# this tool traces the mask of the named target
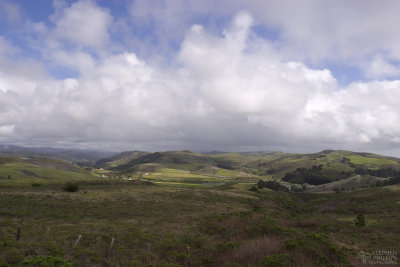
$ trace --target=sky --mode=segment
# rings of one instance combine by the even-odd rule
[[[116,151],[133,150],[162,151],[168,150],[219,151],[257,151],[314,152],[326,149],[342,149],[371,152],[400,157],[400,36],[398,32],[400,1],[352,0],[325,1],[321,0],[201,0],[80,0],[76,1],[54,0],[0,0],[0,143],[30,146],[44,146],[104,149]]]

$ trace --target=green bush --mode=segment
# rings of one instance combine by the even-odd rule
[[[10,265],[5,262],[1,261],[1,258],[0,260],[0,267],[11,267],[11,265]]]
[[[258,191],[257,187],[254,185],[249,189],[249,191],[253,191],[254,192]]]
[[[51,267],[55,266],[60,267],[72,267],[73,265],[69,262],[64,261],[61,257],[46,256],[40,255],[41,256],[36,256],[25,260],[19,265],[24,266],[32,266]]]
[[[276,267],[280,267],[291,266],[291,259],[289,255],[287,254],[274,254],[272,255],[266,256],[263,263],[264,263],[264,266]]]
[[[276,191],[281,191],[288,192],[289,190],[289,189],[282,185],[278,182],[277,181],[259,180],[257,183],[257,187],[261,189],[265,187],[266,188]]]
[[[75,192],[79,190],[79,188],[78,184],[69,182],[68,182],[64,184],[63,189],[64,191],[71,192]]]
[[[357,227],[361,227],[366,225],[365,220],[365,218],[362,214],[358,214],[357,218],[355,220],[355,224]]]
[[[297,247],[298,245],[298,241],[293,239],[288,239],[284,241],[284,243],[286,247],[286,248],[291,249],[293,249]]]
[[[230,242],[225,242],[217,243],[217,250],[220,252],[225,252],[231,250],[235,247],[239,245],[237,243],[233,241],[228,241]]]
[[[180,243],[184,245],[184,246],[188,246],[192,248],[200,248],[204,246],[209,241],[207,236],[202,233],[198,232],[186,231],[180,236]]]

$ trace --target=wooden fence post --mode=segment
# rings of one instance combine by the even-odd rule
[[[45,236],[43,240],[43,243],[47,242],[46,241],[51,227],[48,227],[47,231],[46,232]]]
[[[79,234],[78,238],[75,242],[73,246],[74,249],[75,247],[79,242],[82,236],[83,235]]]
[[[17,226],[16,239],[17,242],[20,238],[21,231],[21,227],[19,226]]]
[[[110,255],[114,244],[115,238],[116,237],[112,237],[112,238],[108,251],[108,257]]]

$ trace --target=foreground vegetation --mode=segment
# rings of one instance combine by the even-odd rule
[[[364,189],[341,193],[326,193],[322,194],[277,192],[265,189],[254,192],[248,190],[248,185],[228,185],[213,187],[190,187],[158,185],[136,181],[93,181],[76,183],[80,190],[73,192],[65,191],[62,184],[49,184],[38,186],[8,186],[0,189],[0,252],[1,266],[15,265],[32,266],[218,266],[362,266],[361,261],[357,257],[357,252],[380,250],[400,251],[400,231],[398,225],[400,217],[400,188],[396,187]],[[356,220],[362,214],[365,224],[357,225]]]
[[[141,152],[124,153],[83,168],[61,160],[10,155],[0,156],[0,266],[256,266],[365,266],[360,255],[377,251],[400,252],[400,186],[397,182],[398,160],[377,155],[331,151],[305,155],[275,153],[231,154],[214,154],[206,155],[184,151],[180,152],[151,153]],[[301,182],[302,178],[320,181],[330,176],[333,181],[315,185]]]

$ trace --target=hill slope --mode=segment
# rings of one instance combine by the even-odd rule
[[[271,179],[281,181],[287,184],[307,184],[313,186],[323,185],[332,183],[348,179],[361,175],[363,179],[353,179],[343,183],[356,188],[380,180],[379,178],[388,178],[400,175],[400,160],[396,158],[383,156],[375,154],[346,151],[325,150],[321,152],[308,154],[294,154],[278,152],[232,153],[221,153],[201,154],[188,151],[174,151],[150,153],[140,152],[126,152],[109,159],[103,166],[112,172],[131,175],[140,175],[144,173],[150,177],[154,174],[158,177],[170,177],[172,172],[176,170],[175,178],[184,171],[188,175],[202,175],[208,177],[222,177],[239,178],[248,177],[251,182],[254,178]]]
[[[0,145],[0,154],[15,155],[23,155],[29,157],[47,157],[60,159],[76,163],[81,162],[89,163],[97,161],[103,158],[109,157],[115,154],[114,152],[106,151],[95,150],[83,149],[69,149],[46,147],[26,147],[10,145]]]
[[[16,155],[10,156],[1,155],[0,158],[0,183],[22,183],[41,182],[58,181],[81,180],[88,180],[97,179],[98,177],[92,173],[74,164],[64,161],[55,159],[43,158],[28,158]]]

